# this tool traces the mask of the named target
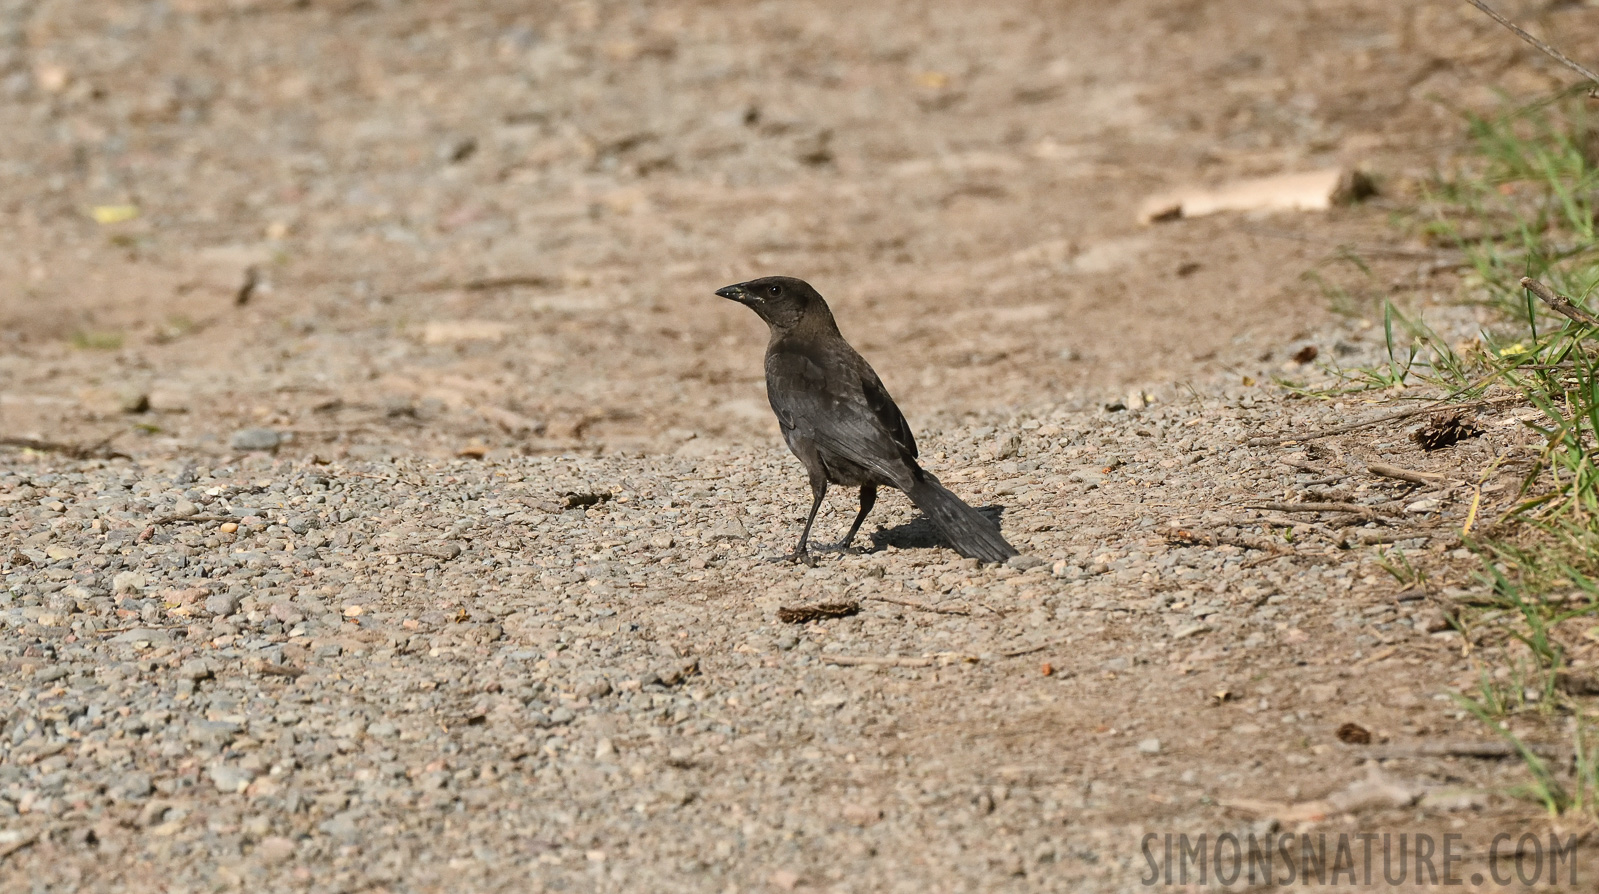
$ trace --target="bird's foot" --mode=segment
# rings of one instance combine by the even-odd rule
[[[775,563],[785,563],[802,564],[808,567],[815,567],[817,562],[815,555],[808,550],[803,552],[795,552],[782,556],[773,558],[769,560]]]

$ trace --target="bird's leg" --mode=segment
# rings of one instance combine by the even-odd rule
[[[858,532],[870,511],[874,506],[877,494],[877,488],[875,484],[866,484],[861,486],[859,494],[860,509],[847,534],[832,547],[841,550],[847,550]]]
[[[824,500],[827,489],[827,482],[825,476],[813,476],[809,479],[813,493],[813,503],[795,551],[784,559],[814,567],[815,559],[808,549],[808,538],[815,518]]]

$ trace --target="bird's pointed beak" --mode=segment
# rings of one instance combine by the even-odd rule
[[[747,298],[747,291],[740,285],[730,285],[717,290],[714,294],[732,300],[742,302]]]

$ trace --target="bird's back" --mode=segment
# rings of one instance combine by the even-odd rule
[[[769,400],[791,446],[798,453],[808,443],[826,460],[830,455],[871,472],[876,482],[905,488],[915,476],[917,450],[912,433],[901,412],[868,363],[839,334],[829,315],[821,325],[802,325],[775,336],[768,345],[765,367]]]

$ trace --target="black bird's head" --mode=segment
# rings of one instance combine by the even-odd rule
[[[830,320],[831,316],[823,299],[815,289],[803,280],[785,276],[769,276],[717,289],[716,294],[750,307],[775,330],[790,330],[803,319],[818,312]]]

